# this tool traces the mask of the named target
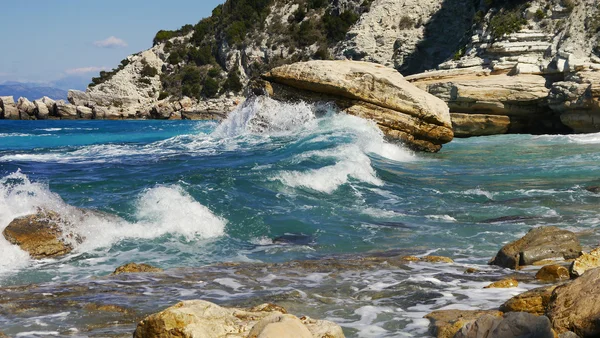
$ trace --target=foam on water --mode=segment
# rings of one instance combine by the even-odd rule
[[[15,218],[34,213],[41,208],[56,211],[64,221],[61,225],[65,233],[75,233],[83,238],[81,244],[69,236],[63,239],[72,244],[76,253],[89,252],[102,248],[108,248],[124,239],[152,239],[169,234],[181,236],[186,241],[219,237],[225,234],[226,220],[213,214],[209,209],[196,201],[178,185],[159,186],[145,190],[135,201],[135,222],[130,222],[116,216],[104,213],[79,209],[65,203],[60,196],[50,191],[46,184],[30,181],[26,175],[18,171],[0,179],[0,232]],[[0,274],[20,269],[31,264],[28,254],[8,242],[2,237],[0,243]]]

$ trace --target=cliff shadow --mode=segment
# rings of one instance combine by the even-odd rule
[[[396,68],[404,75],[410,75],[423,72],[423,71],[436,68],[439,64],[453,57],[458,50],[465,45],[470,37],[474,16],[479,7],[479,0],[444,0],[439,11],[434,14],[429,21],[425,24],[424,37],[417,45],[415,51],[405,58],[403,63]]]

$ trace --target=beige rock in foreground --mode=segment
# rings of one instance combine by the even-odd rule
[[[430,332],[438,338],[451,338],[467,323],[484,315],[490,315],[500,317],[504,314],[499,311],[491,310],[487,311],[459,310],[438,310],[428,314],[424,317],[430,320]]]
[[[303,100],[315,102],[333,101],[343,110],[350,114],[374,120],[388,137],[403,141],[415,148],[428,151],[438,151],[442,145],[453,139],[452,125],[448,108],[443,101],[414,86],[404,79],[402,75],[394,69],[372,63],[348,61],[310,61],[291,64],[275,68],[262,76],[271,83],[263,84],[265,92],[277,99],[290,100]]]
[[[500,311],[505,312],[526,312],[538,315],[543,315],[550,301],[553,292],[557,285],[542,287],[530,290],[513,297],[500,306]]]
[[[161,312],[148,316],[138,324],[134,334],[134,338],[150,338],[155,337],[168,338],[172,337],[183,338],[245,338],[252,334],[262,338],[287,337],[272,335],[284,332],[290,337],[339,338],[344,337],[341,327],[331,322],[305,318],[299,319],[293,316],[285,315],[285,310],[276,306],[263,305],[250,309],[224,308],[210,302],[199,300],[181,302]],[[252,329],[257,325],[256,331]]]
[[[455,137],[464,137],[481,136],[503,134],[507,134],[511,122],[509,117],[504,115],[471,114],[455,113],[451,113],[451,117],[453,125]]]

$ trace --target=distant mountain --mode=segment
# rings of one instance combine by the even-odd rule
[[[31,101],[47,96],[55,100],[67,99],[67,91],[62,89],[57,88],[44,85],[28,83],[8,82],[0,85],[0,96],[13,96],[16,101],[20,97],[25,97]]]

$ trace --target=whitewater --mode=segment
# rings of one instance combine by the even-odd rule
[[[389,143],[373,122],[336,112],[334,106],[279,103],[264,97],[246,102],[221,123],[213,121],[0,121],[0,231],[15,218],[33,213],[42,208],[57,211],[82,240],[72,242],[75,251],[58,259],[35,260],[0,236],[0,316],[0,327],[6,334],[18,336],[59,336],[128,335],[135,327],[133,319],[114,325],[99,325],[83,306],[68,307],[67,301],[34,306],[23,312],[8,311],[1,305],[10,302],[30,306],[31,294],[40,295],[37,301],[63,294],[61,290],[97,289],[94,293],[74,291],[73,302],[120,304],[139,316],[186,299],[205,299],[229,306],[277,301],[296,314],[331,320],[341,325],[348,337],[427,337],[428,320],[421,318],[433,310],[451,308],[485,309],[496,307],[512,296],[537,285],[525,283],[509,291],[483,288],[491,277],[512,273],[486,264],[501,246],[522,236],[534,226],[550,225],[590,234],[581,240],[584,245],[596,245],[600,238],[594,230],[600,219],[600,196],[584,189],[600,183],[600,134],[574,135],[508,135],[454,140],[436,154],[416,153],[399,144]],[[336,274],[295,265],[297,261],[346,260],[387,252],[421,256],[432,254],[454,258],[454,264],[408,263],[405,268],[343,270]],[[138,276],[127,279],[106,278],[117,266],[133,261],[150,264],[167,270],[163,278]],[[464,275],[463,271],[471,266],[487,273],[486,277]]]

